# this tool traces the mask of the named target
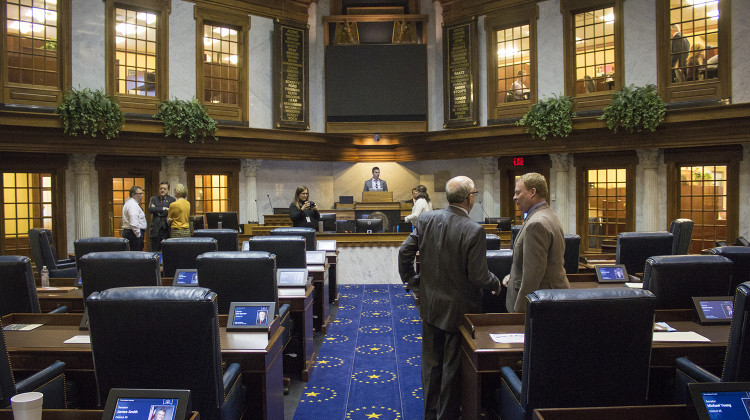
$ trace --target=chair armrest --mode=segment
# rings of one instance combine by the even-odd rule
[[[56,269],[63,269],[72,268],[76,268],[76,263],[74,262],[65,262],[61,261],[56,263]]]
[[[521,400],[521,387],[522,383],[520,379],[516,374],[511,368],[507,366],[503,366],[501,369],[501,375],[503,383],[507,384],[508,388],[513,394],[518,402]]]
[[[56,265],[65,264],[75,264],[75,258],[73,257],[71,258],[61,259],[56,261]]]
[[[233,363],[228,366],[223,375],[224,393],[225,399],[238,380],[240,376],[240,367],[239,363]]]
[[[678,374],[681,373],[696,382],[720,382],[720,378],[692,362],[688,359],[684,357],[676,359],[676,367]]]
[[[44,394],[43,408],[66,409],[65,388],[65,377],[64,372],[66,364],[58,360],[46,368],[16,383],[16,389],[18,393],[22,393],[36,391]]]
[[[51,314],[58,313],[68,313],[68,307],[66,306],[61,306],[49,312],[47,312]]]

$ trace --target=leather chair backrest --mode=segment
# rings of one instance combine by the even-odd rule
[[[694,224],[693,220],[687,219],[676,219],[671,222],[669,232],[673,234],[673,238],[672,255],[685,255],[689,253],[690,246]]]
[[[238,251],[238,231],[233,229],[198,229],[193,232],[193,237],[208,237],[217,239],[218,251]]]
[[[40,309],[30,259],[24,256],[1,255],[0,258],[0,317],[12,313],[39,313]]]
[[[492,234],[486,234],[486,249],[489,250],[500,250],[501,248],[501,239],[498,235]]]
[[[208,237],[182,237],[165,239],[161,242],[163,273],[163,277],[174,277],[176,269],[192,269],[197,268],[196,258],[200,255],[207,252],[216,252],[218,249],[218,243],[216,239]]]
[[[488,250],[486,253],[487,263],[489,271],[496,275],[501,280],[510,273],[512,262],[512,255],[513,251],[508,249],[503,249],[499,250]],[[507,313],[506,302],[507,288],[503,288],[499,295],[494,295],[489,291],[483,291],[483,313]]]
[[[668,232],[624,232],[617,235],[616,264],[625,264],[628,273],[632,274],[644,272],[646,259],[653,256],[672,255],[672,251],[673,235]]]
[[[42,267],[46,265],[43,255],[41,245],[41,240],[43,236],[43,229],[35,228],[28,231],[28,238],[33,258],[36,268],[38,274],[41,274]]]
[[[281,227],[270,230],[270,236],[302,236],[306,241],[306,251],[315,251],[317,246],[316,241],[316,233],[315,229],[308,227]]]
[[[336,220],[336,232],[339,233],[348,233],[346,232],[354,233],[356,228],[356,222],[353,220]]]
[[[140,251],[117,251],[115,252],[94,252],[84,255],[79,262],[81,273],[84,300],[93,293],[112,288],[134,286],[161,286],[161,279],[159,265],[159,257],[157,253]]]
[[[657,296],[657,309],[692,309],[692,297],[705,296],[721,296],[726,295],[729,288],[732,266],[731,260],[717,255],[669,255],[648,258],[645,266],[643,288],[652,292]]]
[[[727,295],[731,296],[735,294],[738,285],[750,281],[750,247],[738,246],[727,246],[723,247],[717,247],[709,250],[710,254],[723,256],[729,259],[733,262],[732,269],[732,275],[730,284],[730,288]]]
[[[644,405],[647,399],[651,349],[656,298],[649,291],[623,288],[611,289],[573,289],[539,290],[527,296],[528,302],[525,325],[521,404],[528,414],[535,408],[552,407],[574,407],[632,405]]]
[[[511,228],[511,249],[513,249],[515,242],[516,239],[522,227],[522,225],[513,225]]]
[[[510,231],[512,227],[512,218],[510,217],[499,217],[498,220],[498,225],[497,227],[498,231]]]
[[[250,238],[249,243],[250,251],[264,251],[276,255],[276,268],[307,268],[305,245],[305,240],[298,236],[257,236]]]
[[[564,263],[566,274],[575,274],[579,272],[579,267],[580,245],[581,239],[579,235],[575,234],[565,234],[564,237],[565,244]]]
[[[220,314],[228,314],[231,302],[275,302],[278,309],[278,295],[276,277],[276,263],[275,256],[269,252],[257,251],[238,251],[236,252],[211,252],[200,255],[196,259],[196,267],[198,271],[199,286],[211,289],[218,294],[218,310]]]
[[[94,293],[87,300],[90,322],[91,345],[100,400],[104,402],[111,388],[187,389],[191,391],[192,408],[201,413],[201,418],[216,419],[216,414],[224,399],[216,294],[208,289],[200,287],[134,287],[116,288]]]
[[[130,251],[129,240],[125,238],[109,237],[92,237],[79,239],[74,241],[74,249],[76,260],[77,262],[85,255],[91,252],[99,252]]]
[[[57,269],[57,257],[56,252],[52,246],[51,239],[51,233],[46,229],[40,229],[39,237],[39,241],[41,250],[44,263],[50,271]]]
[[[721,378],[721,382],[743,382],[750,381],[750,352],[746,349],[750,349],[750,328],[748,316],[750,312],[750,282],[746,282],[737,286],[734,303],[733,315],[724,367]]]

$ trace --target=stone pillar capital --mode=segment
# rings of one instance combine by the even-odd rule
[[[241,166],[242,170],[246,177],[253,177],[257,176],[257,172],[259,169],[263,161],[260,159],[241,159]]]
[[[636,149],[639,164],[645,169],[657,169],[660,162],[660,149]]]
[[[73,172],[77,175],[89,175],[93,173],[95,169],[95,155],[91,154],[71,154],[69,158],[69,163]]]
[[[571,166],[572,156],[568,153],[560,153],[556,154],[550,154],[552,165],[552,169],[557,172],[565,172],[569,171]]]

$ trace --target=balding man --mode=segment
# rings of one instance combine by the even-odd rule
[[[469,217],[477,192],[471,179],[460,175],[448,181],[446,185],[446,195],[449,207],[441,211],[430,211],[422,213],[417,222],[416,228],[403,243],[399,251],[399,270],[402,280],[419,295],[419,310],[422,321],[422,376],[424,403],[424,419],[460,419],[461,394],[460,385],[460,349],[462,340],[458,328],[465,314],[481,312],[482,288],[498,294],[501,282],[487,269],[486,250],[486,236],[483,227]],[[418,249],[420,256],[421,274],[415,275],[414,260]]]
[[[511,271],[502,281],[508,287],[506,307],[509,312],[526,312],[527,294],[542,289],[568,289],[569,285],[564,266],[564,256],[565,246],[562,226],[558,218],[547,203],[548,187],[543,175],[536,173],[528,173],[521,176],[515,186],[514,200],[520,210],[526,214],[525,221],[515,241]]]

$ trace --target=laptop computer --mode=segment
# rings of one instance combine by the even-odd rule
[[[716,296],[712,297],[693,297],[693,308],[696,321],[702,325],[709,324],[731,324],[733,313],[733,297],[729,296]]]
[[[722,420],[726,419],[739,420],[750,420],[750,382],[721,382],[717,383],[689,383],[688,388],[691,398],[690,404],[696,413],[699,420]]]
[[[197,269],[176,269],[172,286],[198,286],[198,276]]]

